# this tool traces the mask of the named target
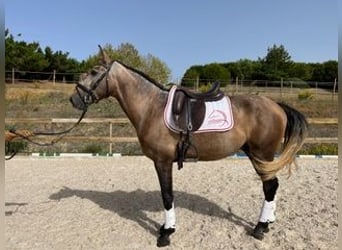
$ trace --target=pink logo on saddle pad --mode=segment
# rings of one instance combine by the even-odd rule
[[[208,121],[208,125],[210,126],[214,126],[223,127],[228,123],[226,114],[220,110],[214,110],[210,115],[209,113]]]
[[[230,100],[229,97],[226,97],[221,100],[213,102],[207,102],[205,103],[206,107],[206,112],[204,120],[200,128],[194,133],[199,132],[197,133],[206,132],[221,132],[226,131],[232,128],[233,128],[234,121],[233,123],[233,117],[232,113]]]
[[[218,101],[208,102],[205,103],[206,109],[205,117],[203,122],[199,129],[193,133],[216,132],[222,132],[227,131],[233,128],[234,123],[233,118],[231,104],[229,97],[226,97]],[[176,85],[170,89],[167,103],[164,112],[164,122],[168,128],[176,132],[181,132],[180,128],[178,128],[173,119],[172,112],[172,107],[173,97],[176,90]]]

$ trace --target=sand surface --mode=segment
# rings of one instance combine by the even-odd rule
[[[144,157],[80,158],[39,158],[18,156],[6,163],[6,190],[5,195],[6,227],[6,249],[58,249],[62,250],[71,249],[131,249],[157,249],[156,242],[159,228],[164,216],[158,180],[152,162]],[[297,159],[300,167],[289,180],[286,173],[279,174],[280,185],[277,195],[277,219],[262,242],[249,235],[258,220],[263,199],[261,182],[247,159],[228,158],[223,160],[210,162],[186,163],[184,168],[179,171],[174,165],[174,189],[177,224],[176,233],[171,236],[171,245],[162,249],[287,249],[327,249],[331,250],[338,249],[337,238],[338,222],[337,194],[338,168],[337,159]]]

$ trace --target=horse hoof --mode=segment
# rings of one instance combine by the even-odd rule
[[[257,226],[256,226],[251,235],[255,238],[259,240],[263,240],[264,236],[264,234],[269,232],[268,223],[258,222]]]
[[[254,230],[251,235],[255,238],[259,240],[263,240],[264,236],[264,233],[263,232],[258,230]]]
[[[164,236],[160,236],[157,241],[157,247],[162,247],[170,245],[170,241],[169,236],[165,235]]]
[[[173,232],[174,234],[175,230],[174,228],[170,228],[166,229],[165,230],[164,225],[162,225],[159,231],[159,237],[157,241],[157,246],[159,247],[163,247],[169,245],[170,245],[170,239],[169,237]]]

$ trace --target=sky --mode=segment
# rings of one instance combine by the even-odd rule
[[[39,42],[42,48],[49,46],[55,51],[60,50],[64,52],[68,52],[70,57],[81,61],[98,52],[98,45],[111,44],[115,47],[127,42],[133,44],[142,55],[152,54],[165,62],[170,69],[172,76],[170,80],[179,81],[187,69],[194,65],[202,65],[215,62],[229,62],[245,59],[255,60],[266,56],[268,48],[274,45],[283,45],[295,62],[323,62],[329,60],[337,60],[338,54],[338,14],[337,1],[331,0],[176,0],[169,1],[163,0],[99,0],[95,1],[85,0],[60,0],[56,1],[38,0],[6,0],[5,5],[5,26],[16,39],[28,42]]]

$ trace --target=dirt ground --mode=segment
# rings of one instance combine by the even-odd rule
[[[6,249],[56,249],[60,250],[73,249],[157,249],[156,242],[159,228],[164,216],[159,186],[152,162],[144,157],[75,158],[59,157],[53,158],[18,157],[6,162],[6,187],[5,200],[6,222]],[[338,249],[337,244],[338,217],[337,198],[338,166],[337,159],[297,159],[300,167],[289,180],[286,173],[279,174],[280,185],[277,195],[277,219],[262,242],[249,235],[258,219],[263,200],[261,183],[247,159],[228,158],[223,160],[210,162],[186,163],[184,168],[179,171],[174,166],[174,188],[177,223],[176,233],[171,236],[171,245],[163,249],[285,249],[327,249],[331,250]]]

